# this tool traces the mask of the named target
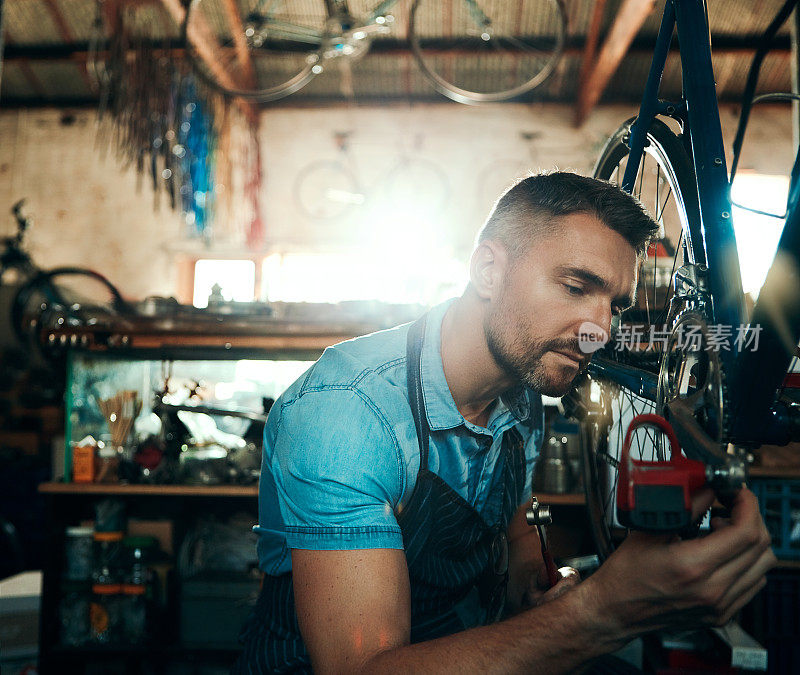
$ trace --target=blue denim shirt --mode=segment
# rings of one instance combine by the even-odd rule
[[[313,366],[283,393],[272,407],[265,430],[259,497],[258,553],[261,570],[274,576],[291,570],[289,549],[342,550],[373,548],[403,549],[402,533],[394,515],[411,495],[419,468],[419,449],[408,397],[406,374],[407,324],[330,346]],[[489,522],[494,522],[499,514],[489,513],[485,502],[496,469],[503,433],[516,424],[525,442],[529,476],[524,494],[530,495],[533,466],[544,434],[541,396],[521,387],[506,394],[494,405],[486,428],[467,422],[456,408],[445,378],[441,356],[441,323],[452,300],[430,310],[422,355],[422,387],[431,431],[429,466]]]

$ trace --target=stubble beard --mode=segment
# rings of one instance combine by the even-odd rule
[[[560,339],[540,340],[525,340],[520,336],[533,334],[529,325],[520,326],[521,322],[514,320],[510,313],[503,312],[504,316],[498,316],[498,312],[493,316],[487,316],[484,325],[485,337],[489,351],[500,368],[513,380],[547,396],[560,397],[569,391],[573,382],[583,368],[576,371],[565,366],[558,366],[548,369],[543,362],[544,357],[549,351],[564,350],[578,354],[577,340]],[[519,326],[516,338],[511,330],[514,323]]]

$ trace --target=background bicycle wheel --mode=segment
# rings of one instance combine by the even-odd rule
[[[431,160],[409,157],[401,157],[395,167],[391,169],[385,180],[385,184],[382,191],[386,209],[390,211],[399,210],[413,217],[436,218],[444,212],[451,198],[451,190],[449,180],[444,170]]]
[[[310,0],[300,3],[289,0],[245,0],[241,26],[232,25],[223,4],[206,0],[191,0],[181,28],[181,34],[187,54],[196,72],[207,85],[224,93],[264,102],[276,100],[294,93],[306,85],[316,75],[322,72],[318,65],[326,31],[327,14],[323,0]],[[196,47],[214,38],[225,58],[210,60]]]
[[[529,92],[546,80],[557,64],[562,52],[566,35],[566,14],[561,0],[484,0],[479,3],[465,0],[443,3],[438,0],[415,0],[411,12],[409,35],[413,52],[419,66],[440,93],[459,103],[486,103],[512,99]],[[509,69],[505,58],[513,54],[514,67]],[[476,60],[480,63],[480,73],[473,67]]]
[[[311,163],[302,169],[297,176],[294,183],[294,198],[296,206],[302,215],[311,220],[335,220],[346,216],[365,203],[366,195],[352,171],[342,160],[320,160]]]

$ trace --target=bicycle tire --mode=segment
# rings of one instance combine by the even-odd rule
[[[293,191],[295,203],[301,214],[311,220],[334,221],[343,217],[367,200],[354,174],[343,162],[336,160],[319,160],[310,163],[299,172],[294,182]]]
[[[390,210],[402,209],[408,204],[415,204],[421,215],[432,217],[438,216],[443,213],[449,202],[451,191],[447,174],[435,163],[424,158],[412,157],[400,161],[387,175],[385,187],[385,195],[386,203]]]
[[[484,0],[480,6],[473,0],[464,0],[446,5],[450,10],[444,22],[437,22],[433,15],[444,11],[444,5],[437,0],[415,0],[410,12],[409,39],[414,57],[424,75],[440,93],[457,102],[470,104],[498,102],[518,98],[538,87],[551,75],[563,52],[567,28],[566,14],[562,0],[519,0],[515,3],[498,0]],[[477,68],[458,69],[460,52],[467,49],[466,59],[480,61]],[[446,22],[444,38],[424,35],[425,28]],[[509,49],[505,45],[514,49],[515,74],[507,66],[507,55],[500,53]],[[530,26],[531,35],[519,34]],[[445,48],[436,42],[446,40]],[[443,52],[452,51],[449,56]]]
[[[320,65],[322,44],[325,38],[324,31],[324,20],[319,29],[319,45],[306,53],[298,52],[296,47],[292,47],[292,40],[286,40],[285,44],[279,40],[274,43],[270,70],[259,69],[258,59],[251,56],[254,70],[253,88],[229,86],[220,81],[219,76],[211,73],[195,51],[192,41],[188,39],[189,27],[202,10],[203,0],[192,0],[188,3],[180,28],[181,42],[184,46],[184,51],[195,72],[206,85],[228,97],[237,97],[262,103],[272,102],[289,96],[307,85],[322,69]],[[269,86],[259,86],[264,78],[277,71],[286,64],[288,73],[277,77],[278,82]],[[228,71],[229,80],[235,83],[240,82],[241,72],[237,67]],[[229,43],[221,46],[232,49],[233,38],[230,37]],[[238,62],[238,58],[228,58],[228,65]],[[215,20],[213,24],[218,25],[220,20]],[[277,70],[274,67],[282,62]]]
[[[647,412],[656,412],[656,402],[627,389],[605,375],[600,365],[594,369],[591,380],[595,389],[594,396],[606,407],[605,414],[594,419],[585,418],[581,425],[581,439],[584,487],[591,530],[599,557],[606,559],[625,532],[619,530],[614,514],[616,479],[616,466],[625,432],[633,416]],[[648,160],[654,160],[657,167],[656,185],[662,172],[670,188],[666,199],[675,198],[675,214],[679,221],[683,245],[676,246],[669,284],[677,267],[677,257],[683,255],[686,262],[693,262],[703,243],[699,238],[699,205],[693,168],[681,139],[663,122],[655,119],[647,133],[647,144],[640,169],[642,177],[647,171]],[[595,167],[595,177],[613,182],[616,175],[621,182],[622,174],[621,167],[625,164],[629,150],[627,144],[632,119],[624,123],[608,140]],[[665,459],[654,436],[640,436],[631,450],[637,460]],[[638,357],[634,354],[625,354],[628,366],[657,374],[664,354],[657,352],[653,355]],[[584,382],[583,390],[570,393],[591,399],[590,386]],[[641,199],[644,179],[634,185],[633,193]],[[664,325],[669,326],[676,317],[664,313]],[[664,219],[665,206],[660,215]],[[652,216],[658,220],[658,212]]]
[[[91,269],[76,267],[59,267],[48,270],[39,271],[19,287],[12,298],[9,314],[10,323],[17,338],[22,345],[28,343],[32,337],[30,327],[26,327],[24,323],[28,306],[38,292],[44,299],[40,302],[39,315],[46,307],[57,306],[76,312],[80,307],[69,302],[53,281],[56,277],[84,277],[96,281],[108,291],[111,300],[110,305],[115,312],[121,314],[132,314],[134,310],[117,289],[105,276]],[[40,326],[34,326],[34,333]]]

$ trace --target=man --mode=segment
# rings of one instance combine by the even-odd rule
[[[469,285],[461,297],[435,308],[419,321],[334,346],[274,404],[266,428],[260,492],[259,559],[266,578],[258,604],[245,632],[245,650],[239,666],[245,672],[383,672],[395,670],[431,672],[570,672],[650,629],[725,622],[763,586],[765,572],[775,563],[753,494],[742,489],[727,521],[718,521],[709,537],[688,541],[635,533],[584,583],[569,573],[544,594],[542,564],[535,533],[524,524],[524,508],[530,499],[532,466],[542,439],[541,395],[562,396],[589,360],[578,348],[578,334],[588,324],[607,334],[613,316],[634,302],[638,266],[657,227],[637,201],[607,183],[563,172],[526,178],[502,196],[483,229],[471,260]],[[713,496],[703,493],[695,500],[698,514],[708,508]]]

